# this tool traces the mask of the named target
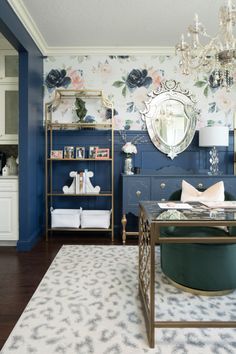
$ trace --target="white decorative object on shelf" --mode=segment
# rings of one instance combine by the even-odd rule
[[[63,193],[68,194],[75,194],[76,192],[76,181],[77,171],[71,171],[69,174],[69,176],[73,178],[73,180],[70,186],[68,187],[67,185],[62,187]]]
[[[83,208],[77,209],[55,209],[51,208],[51,227],[53,228],[57,227],[66,228],[79,228],[80,226],[80,217],[82,209]]]
[[[11,157],[7,158],[7,159],[6,163],[9,168],[9,175],[17,175],[18,173],[18,168],[16,160],[12,155]]]
[[[137,149],[135,145],[130,142],[126,142],[126,144],[122,147],[122,151],[127,154],[132,155],[130,154],[135,154],[137,153]]]
[[[84,172],[71,171],[69,175],[69,176],[73,178],[72,184],[68,187],[69,186],[63,186],[63,193],[68,194],[99,194],[101,188],[98,186],[94,187],[89,179],[94,176],[94,173],[85,169]]]
[[[83,210],[81,213],[81,228],[104,228],[108,229],[110,225],[111,210]]]
[[[2,170],[2,176],[8,176],[9,174],[9,167],[6,165],[5,165]]]
[[[95,194],[99,194],[100,192],[100,187],[98,186],[94,187],[91,182],[90,179],[91,178],[95,175],[94,174],[92,171],[87,171],[89,170],[85,169],[84,172],[77,173],[76,180],[76,194],[84,193],[87,194],[91,193]]]

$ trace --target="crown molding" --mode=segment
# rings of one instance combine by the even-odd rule
[[[101,47],[97,47],[87,46],[85,47],[47,47],[47,52],[46,50],[48,56],[67,55],[90,55],[94,54],[109,55],[138,55],[136,54],[143,55],[175,55],[175,48],[171,47],[115,47],[107,46]]]
[[[29,34],[32,38],[37,46],[44,56],[52,56],[75,55],[79,56],[82,55],[144,55],[174,55],[175,51],[174,47],[165,47],[143,46],[137,47],[133,46],[123,47],[114,47],[110,46],[98,47],[93,46],[79,47],[73,47],[63,46],[65,47],[48,46],[45,40],[27,9],[24,4],[22,0],[8,0],[8,2],[24,26]]]
[[[44,55],[46,55],[47,45],[42,35],[34,21],[27,9],[22,1],[23,0],[8,0],[9,5],[10,5],[26,29],[29,34],[32,38],[39,49],[42,53]]]

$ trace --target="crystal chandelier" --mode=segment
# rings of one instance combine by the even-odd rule
[[[187,75],[195,72],[196,73],[204,72],[210,75],[210,79],[212,87],[226,87],[227,91],[233,83],[233,71],[235,70],[236,58],[236,38],[234,37],[233,30],[236,20],[236,13],[235,6],[228,0],[227,4],[221,7],[219,11],[219,32],[214,38],[208,35],[205,28],[201,22],[199,22],[198,16],[196,13],[194,23],[188,27],[188,36],[192,39],[190,44],[185,41],[183,33],[182,35],[180,43],[176,45],[176,53],[180,55],[180,59],[179,63],[183,74]],[[205,44],[200,43],[200,35],[209,42]]]

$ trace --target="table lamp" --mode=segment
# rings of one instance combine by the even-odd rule
[[[209,153],[210,155],[210,171],[207,173],[210,175],[216,175],[220,174],[219,167],[219,158],[218,153],[216,147],[223,146],[228,146],[229,142],[229,132],[228,127],[224,126],[206,126],[208,127],[204,127],[199,130],[199,146],[202,147],[212,147],[212,148]]]

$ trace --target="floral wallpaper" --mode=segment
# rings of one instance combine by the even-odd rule
[[[236,110],[236,84],[233,85],[229,93],[224,89],[214,86],[211,78],[204,75],[198,78],[191,76],[183,76],[180,72],[178,65],[178,59],[174,56],[141,55],[127,56],[122,56],[93,55],[89,56],[59,56],[55,57],[51,56],[44,60],[44,86],[45,102],[49,101],[53,98],[55,89],[59,88],[78,89],[102,89],[107,97],[113,101],[115,110],[114,112],[115,126],[116,130],[145,130],[145,124],[141,119],[140,110],[144,110],[144,101],[147,100],[147,93],[157,88],[161,81],[167,79],[174,79],[181,82],[182,87],[189,89],[195,95],[197,102],[197,106],[200,111],[198,124],[198,128],[209,125],[226,125],[233,130],[233,117]],[[109,111],[107,115],[109,119]]]

